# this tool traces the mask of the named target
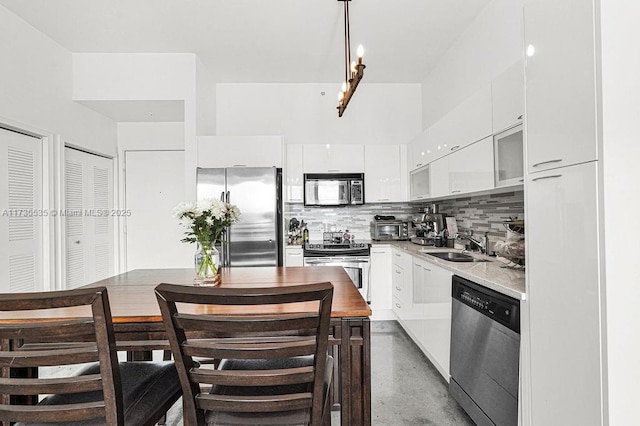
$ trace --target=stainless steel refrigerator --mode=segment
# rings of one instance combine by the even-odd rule
[[[281,169],[273,167],[234,167],[230,168],[197,168],[197,199],[219,199],[238,206],[241,214],[240,221],[228,228],[223,243],[219,248],[222,266],[282,266],[283,253],[282,212],[281,195],[282,191],[281,178]]]

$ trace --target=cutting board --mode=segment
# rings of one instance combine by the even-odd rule
[[[447,217],[445,218],[449,237],[452,238],[458,234],[458,230],[457,223],[455,217]]]

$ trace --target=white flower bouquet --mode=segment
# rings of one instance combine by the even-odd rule
[[[217,256],[213,256],[217,251],[214,246],[216,242],[221,241],[222,235],[226,228],[239,220],[240,212],[237,206],[217,200],[204,200],[197,202],[183,202],[174,208],[173,216],[180,220],[181,225],[186,228],[185,237],[180,241],[191,243],[198,243],[203,253],[200,259],[196,253],[196,272],[199,277],[205,278],[216,275],[218,271]]]

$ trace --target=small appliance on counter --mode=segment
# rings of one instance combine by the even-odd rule
[[[411,238],[411,242],[419,245],[432,246],[440,246],[444,245],[443,237],[444,239],[443,231],[445,230],[444,221],[445,221],[444,214],[438,213],[425,213],[414,218],[413,222],[416,229],[416,236]]]
[[[373,221],[370,222],[370,229],[371,239],[375,241],[384,241],[393,240],[400,241],[409,239],[409,222],[405,220],[398,220],[393,216],[386,216],[376,215]]]

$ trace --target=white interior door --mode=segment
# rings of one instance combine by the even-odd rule
[[[179,241],[184,237],[184,231],[172,214],[174,207],[185,199],[185,163],[184,151],[126,151],[125,156],[125,207],[131,213],[126,219],[126,270],[150,268],[184,268],[193,267],[193,257],[196,246]]]
[[[119,212],[113,209],[113,161],[114,160],[65,147],[65,209],[61,212],[65,217],[65,249],[66,288],[75,288],[114,275],[114,221]]]
[[[42,221],[44,213],[42,209],[42,143],[39,139],[0,128],[0,288],[0,292],[43,291],[42,268]]]

